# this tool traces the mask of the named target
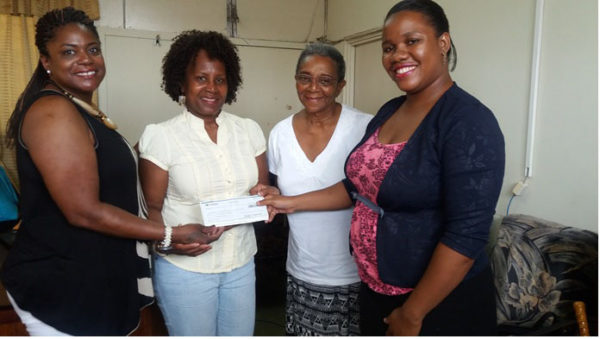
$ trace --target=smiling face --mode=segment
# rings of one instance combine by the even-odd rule
[[[443,33],[439,37],[434,28],[423,14],[413,11],[401,11],[389,17],[384,26],[382,48],[382,63],[388,74],[401,90],[409,94],[418,93],[429,88],[433,85],[443,83],[449,79],[448,67],[445,63],[445,57],[450,46],[449,33]]]
[[[334,108],[336,103],[335,99],[339,95],[345,84],[344,80],[338,81],[337,69],[334,61],[328,57],[317,55],[312,55],[307,57],[301,65],[296,76],[296,87],[298,96],[307,113],[314,113],[326,111]]]
[[[182,90],[188,110],[193,114],[204,119],[206,118],[213,119],[220,113],[226,99],[228,89],[225,66],[221,61],[214,59],[210,59],[205,50],[200,50],[187,69],[185,79]]]
[[[53,39],[47,42],[47,46],[48,56],[41,55],[40,59],[44,68],[50,71],[50,78],[62,87],[74,95],[86,101],[90,101],[94,90],[95,91],[105,76],[105,66],[98,38],[90,31],[83,26],[75,23],[71,23],[59,28],[58,28]]]

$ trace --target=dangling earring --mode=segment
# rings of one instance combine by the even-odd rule
[[[185,96],[183,95],[179,95],[178,100],[179,105],[184,106],[185,104]]]
[[[443,64],[446,65],[447,63],[447,55],[446,53],[442,53],[443,60]]]

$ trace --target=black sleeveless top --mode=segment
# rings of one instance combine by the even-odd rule
[[[146,283],[150,281],[149,259],[138,255],[137,246],[147,246],[134,240],[107,235],[70,225],[51,197],[40,174],[23,144],[17,142],[17,164],[21,188],[20,207],[22,222],[14,244],[4,264],[1,275],[3,283],[20,308],[30,312],[38,319],[62,332],[73,335],[126,335],[135,330],[139,324],[140,309],[152,302],[152,298],[138,292],[138,279]],[[95,147],[98,166],[100,200],[137,215],[138,209],[136,162],[126,142],[119,133],[108,128],[77,106],[78,110],[95,136]],[[24,109],[29,108],[33,102],[43,96],[61,94],[46,90],[40,92]],[[151,287],[144,293],[152,295]],[[142,252],[147,252],[147,248],[140,248]]]

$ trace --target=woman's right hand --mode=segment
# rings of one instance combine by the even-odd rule
[[[265,205],[269,207],[269,221],[278,213],[293,213],[297,211],[320,211],[345,209],[352,206],[352,201],[342,181],[326,188],[301,194],[294,196],[285,196],[274,194],[265,194],[264,199],[256,203],[261,206]]]
[[[268,206],[269,218],[268,222],[271,222],[276,215],[282,213],[294,213],[296,208],[293,202],[293,197],[278,195],[267,194],[263,200],[257,202],[257,205],[262,206]]]
[[[250,189],[250,194],[255,195],[259,195],[266,198],[267,197],[273,198],[274,197],[279,197],[281,193],[277,187],[268,185],[261,184],[259,183]],[[284,211],[280,210],[269,204],[266,204],[269,216],[269,217],[266,223],[270,223],[278,213],[287,213]],[[258,203],[258,205],[266,205],[263,203]]]
[[[164,251],[157,247],[155,248],[157,252],[165,254],[174,254],[192,256],[197,256],[202,254],[206,252],[212,248],[210,245],[206,244],[193,243],[187,244],[174,243],[169,250]]]
[[[215,232],[213,227],[208,227],[198,223],[196,224],[188,224],[175,227],[172,228],[172,243],[190,244],[191,243],[208,244],[216,240],[220,237],[223,232]]]
[[[172,243],[171,249],[164,253],[172,253],[182,255],[197,256],[206,252],[213,247],[208,244],[219,239],[223,232],[230,228],[224,227],[208,227],[201,224],[188,224],[173,228]]]

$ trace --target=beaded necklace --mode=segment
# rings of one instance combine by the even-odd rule
[[[63,94],[69,98],[72,101],[83,108],[88,114],[96,118],[101,121],[104,125],[110,129],[115,130],[117,129],[117,125],[105,114],[98,109],[86,102],[76,97],[53,81],[53,84],[61,90]]]

